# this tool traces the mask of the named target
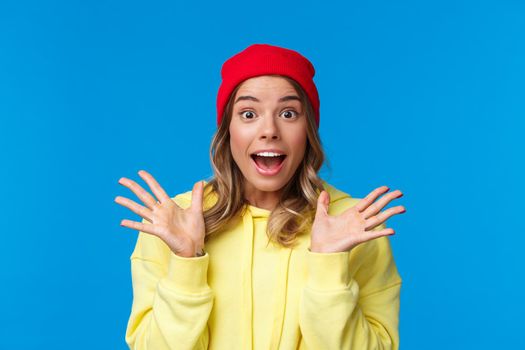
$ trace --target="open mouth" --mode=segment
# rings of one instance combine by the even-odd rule
[[[251,157],[254,161],[258,168],[262,170],[271,172],[276,170],[280,168],[283,162],[286,157],[286,155],[273,156],[262,156],[254,154],[252,154]]]

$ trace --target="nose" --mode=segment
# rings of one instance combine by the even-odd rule
[[[263,139],[272,140],[276,140],[280,138],[279,127],[275,119],[272,115],[268,115],[263,118],[262,119],[260,134],[260,138]]]

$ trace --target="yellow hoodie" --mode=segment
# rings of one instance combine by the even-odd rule
[[[298,235],[298,245],[292,250],[268,241],[265,231],[270,211],[248,205],[245,213],[205,244],[205,256],[190,258],[176,256],[160,238],[140,231],[135,248],[130,258],[134,299],[126,331],[125,339],[130,348],[140,350],[189,349],[234,350],[258,350],[279,349],[284,350],[399,349],[398,321],[401,280],[394,261],[388,237],[382,237],[358,245],[349,252],[331,253],[316,253],[309,251],[310,235]],[[322,181],[330,196],[329,215],[337,215],[360,201]],[[191,204],[191,190],[172,198],[179,206],[186,208]],[[205,199],[203,206],[207,209],[213,202]],[[374,230],[386,228],[384,223]]]

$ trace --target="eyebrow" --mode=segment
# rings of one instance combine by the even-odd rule
[[[283,102],[287,101],[294,100],[300,101],[300,98],[298,96],[294,95],[289,95],[287,96],[282,97],[277,101],[279,102]],[[250,100],[252,101],[259,102],[261,101],[252,96],[239,96],[236,100],[234,104],[242,100]]]

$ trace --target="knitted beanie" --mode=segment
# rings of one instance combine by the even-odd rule
[[[320,102],[317,89],[313,81],[315,70],[313,64],[306,58],[299,53],[290,49],[267,44],[253,44],[242,51],[236,54],[223,63],[221,71],[222,81],[218,91],[217,100],[217,125],[220,126],[225,107],[229,99],[230,95],[237,85],[249,78],[263,75],[276,74],[286,76],[295,80],[303,89],[306,93],[312,105],[314,111],[317,127],[319,127],[319,110]]]

